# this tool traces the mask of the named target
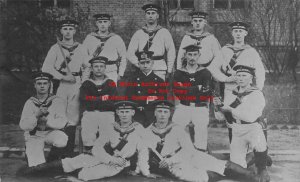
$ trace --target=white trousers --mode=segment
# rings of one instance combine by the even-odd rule
[[[99,131],[100,137],[102,133],[108,129],[109,125],[111,125],[115,120],[114,112],[110,112],[90,111],[85,111],[83,114],[82,121],[81,126],[82,124],[82,129],[81,133],[84,146],[93,146],[96,139],[97,131],[98,133]]]
[[[39,164],[45,163],[44,149],[45,143],[53,146],[61,148],[66,146],[67,145],[68,137],[65,133],[59,130],[55,130],[51,131],[37,131],[35,135],[30,135],[29,133],[25,133],[25,141],[26,151],[25,151],[28,161],[28,163],[29,167],[38,165]]]
[[[71,172],[77,169],[78,169],[82,168],[78,175],[78,178],[85,181],[91,180],[100,179],[107,177],[110,177],[115,175],[122,171],[125,168],[108,164],[105,164],[95,157],[91,155],[82,154],[73,158],[66,158],[62,160],[62,163],[64,172]]]
[[[74,126],[78,124],[79,120],[79,92],[80,84],[78,83],[73,84],[71,83],[61,81],[57,91],[57,96],[61,97],[64,101],[66,108],[66,115],[68,119],[69,125],[70,125]]]
[[[197,148],[205,150],[207,149],[208,132],[209,116],[209,111],[207,107],[195,107],[187,106],[180,104],[179,103],[176,107],[173,117],[173,121],[178,124],[185,128],[187,124],[192,121],[195,127],[194,129],[195,131],[195,140],[194,144]]]
[[[261,125],[257,123],[247,124],[241,124],[233,123],[232,126],[232,141],[230,145],[230,157],[231,161],[240,165],[245,168],[247,167],[246,156],[249,147],[254,148],[252,149],[258,152],[264,152],[267,148],[267,144]]]

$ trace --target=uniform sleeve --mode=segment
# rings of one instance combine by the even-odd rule
[[[167,57],[168,73],[171,73],[173,69],[174,64],[176,56],[175,46],[171,35],[169,31],[167,29],[165,32],[165,37],[164,35],[165,41],[165,46],[167,53]]]
[[[257,51],[255,51],[255,56],[253,56],[255,70],[256,80],[256,86],[261,90],[263,89],[265,78],[265,69],[260,56],[259,55]]]
[[[48,53],[45,59],[42,67],[42,71],[45,72],[50,73],[55,78],[59,80],[61,80],[63,77],[63,75],[56,70],[55,67],[55,63],[57,59],[57,53],[56,55],[57,50],[56,50],[55,46],[52,46],[48,52]]]
[[[213,54],[213,59],[211,63],[207,68],[211,73],[215,80],[222,82],[225,82],[228,77],[224,74],[221,72],[221,68],[224,63],[225,63],[224,59],[225,59],[223,54],[221,50],[221,47],[217,39],[213,36],[212,39],[211,43],[211,47]]]
[[[34,106],[28,99],[25,104],[22,112],[21,119],[19,125],[21,129],[25,131],[29,131],[33,130],[36,126],[37,124],[37,120],[34,109],[35,106]]]
[[[254,91],[243,99],[241,104],[236,108],[234,108],[232,109],[232,113],[234,117],[247,122],[253,122],[261,116],[264,108],[265,106],[265,100],[262,92],[260,91]]]
[[[132,37],[128,47],[127,54],[127,59],[133,64],[137,67],[138,67],[138,59],[135,54],[135,53],[138,49],[139,41],[138,36],[138,32],[136,32]]]
[[[47,117],[47,126],[54,129],[61,129],[65,127],[68,121],[65,113],[66,107],[62,99],[58,98],[57,98],[52,101],[52,106],[50,106],[54,108],[54,110],[52,112],[51,111]]]
[[[126,68],[127,63],[126,54],[126,47],[124,42],[121,38],[121,37],[118,36],[116,43],[119,43],[117,44],[117,48],[118,56],[119,56],[121,60],[120,59],[119,73],[117,73],[121,76],[123,76]]]
[[[187,44],[187,38],[188,37],[184,36],[180,45],[180,47],[178,51],[177,60],[177,69],[181,69],[182,67],[182,60],[184,56],[185,52],[185,50],[183,49]]]

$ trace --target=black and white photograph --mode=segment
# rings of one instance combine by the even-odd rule
[[[300,182],[300,0],[0,0],[0,182],[83,182],[87,181],[124,182],[283,182]]]

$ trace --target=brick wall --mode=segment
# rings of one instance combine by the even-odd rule
[[[108,13],[113,15],[112,24],[112,30],[117,33],[121,35],[127,46],[130,39],[134,32],[140,27],[144,24],[144,11],[141,9],[142,5],[148,0],[83,0],[85,1],[79,0],[73,0],[72,4],[73,8],[77,5],[82,8],[86,10],[90,7],[90,17],[89,17],[91,24],[91,30],[95,30],[97,28],[94,25],[93,15],[99,13]]]

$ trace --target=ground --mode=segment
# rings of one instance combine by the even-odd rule
[[[269,138],[268,142],[270,153],[274,161],[273,167],[268,168],[270,173],[272,182],[298,182],[300,178],[299,170],[300,172],[300,130],[269,130]],[[4,158],[0,160],[0,175],[3,182],[30,182],[28,181],[37,182],[44,181],[48,182],[57,181],[70,181],[74,182],[78,181],[75,177],[64,175],[63,176],[55,175],[35,177],[16,177],[15,172],[20,166],[25,165],[24,159],[14,155],[8,158]],[[16,125],[1,125],[0,130],[1,135],[0,142],[0,146],[20,147],[24,146],[22,133]],[[209,143],[214,152],[219,152],[223,150],[227,151],[229,147],[228,144],[227,129],[223,128],[209,128]],[[96,181],[107,181],[111,182],[126,181],[142,181],[146,182],[155,181],[163,182],[168,181],[175,181],[166,178],[152,179],[147,179],[143,177],[121,176],[100,180]]]

